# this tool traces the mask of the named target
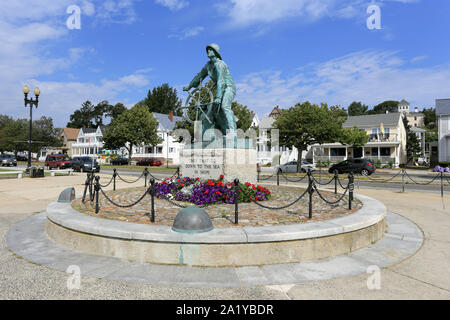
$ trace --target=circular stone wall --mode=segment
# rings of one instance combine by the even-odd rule
[[[73,250],[96,255],[114,257],[132,261],[160,264],[221,267],[232,266],[247,266],[301,262],[331,257],[351,252],[369,246],[382,238],[386,229],[385,219],[386,209],[382,203],[369,197],[357,196],[364,203],[361,210],[347,216],[330,220],[306,223],[265,227],[250,227],[216,228],[209,232],[197,234],[184,234],[173,231],[169,226],[147,225],[117,221],[88,216],[74,210],[70,204],[53,202],[47,209],[47,218],[46,231],[49,238],[58,243]]]

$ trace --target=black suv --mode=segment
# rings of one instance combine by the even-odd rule
[[[100,167],[99,163],[95,160],[89,157],[74,157],[71,162],[72,169],[75,171],[84,172],[100,172]]]
[[[113,160],[111,160],[111,164],[114,165],[128,165],[130,161],[129,160],[128,158],[120,157],[118,158],[117,158]]]
[[[348,159],[344,161],[334,165],[329,168],[329,173],[334,173],[336,170],[339,174],[346,173],[359,173],[363,175],[370,175],[374,173],[376,169],[374,164],[371,160],[367,159]]]

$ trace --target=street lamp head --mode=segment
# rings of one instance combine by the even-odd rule
[[[29,87],[26,85],[23,87],[23,92],[24,94],[28,94],[30,91]]]
[[[41,95],[40,94],[40,90],[37,86],[34,90],[34,94],[37,96]]]

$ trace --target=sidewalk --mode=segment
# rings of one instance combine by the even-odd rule
[[[38,179],[8,180],[0,180],[0,299],[193,299],[422,299],[450,299],[450,224],[450,197],[441,199],[439,194],[434,194],[408,191],[404,193],[388,190],[359,189],[355,192],[381,200],[390,211],[401,215],[413,221],[423,230],[425,240],[423,246],[416,254],[405,261],[381,271],[381,290],[368,290],[367,285],[368,274],[308,283],[277,286],[261,286],[248,289],[242,288],[192,288],[164,287],[122,282],[82,276],[82,290],[69,291],[66,287],[68,274],[34,264],[19,258],[9,251],[5,243],[5,236],[12,226],[32,214],[44,211],[49,203],[55,201],[62,190],[68,187],[74,186],[78,195],[84,190],[85,174],[76,174],[72,176],[50,177]],[[131,186],[117,180],[118,188]],[[104,184],[109,181],[111,175],[102,175]]]

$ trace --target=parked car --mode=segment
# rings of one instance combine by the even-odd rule
[[[2,154],[4,155],[0,155],[0,160],[1,166],[17,166],[17,161],[12,155]]]
[[[47,155],[44,166],[49,170],[54,169],[62,169],[71,168],[71,162],[68,156],[66,155]]]
[[[74,157],[72,160],[71,164],[74,171],[83,172],[100,172],[100,167],[99,163],[95,160],[89,157]]]
[[[292,161],[285,164],[281,165],[277,167],[277,171],[285,173],[292,172],[297,172],[298,167],[297,166],[297,161]],[[303,161],[300,167],[300,172],[307,172],[308,170],[315,171],[315,165],[310,163],[306,161]]]
[[[17,155],[16,160],[19,161],[28,161],[28,157],[26,156]]]
[[[338,174],[347,173],[359,173],[363,175],[370,175],[374,173],[376,169],[375,165],[371,160],[367,159],[348,159],[344,161],[334,165],[329,168],[329,173],[333,173],[337,170]]]
[[[140,160],[136,163],[136,165],[141,166],[160,166],[163,164],[159,159],[155,158],[144,158]]]
[[[130,161],[128,158],[122,157],[121,157],[111,160],[111,164],[114,165],[128,165]]]

